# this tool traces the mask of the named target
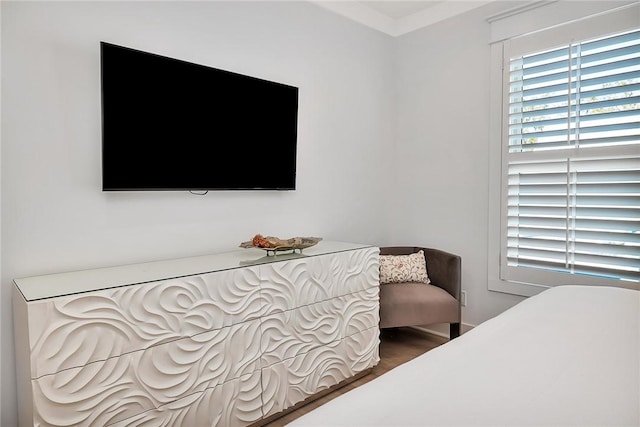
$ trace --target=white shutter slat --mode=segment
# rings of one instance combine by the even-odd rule
[[[611,85],[620,82],[627,82],[632,83],[637,80],[638,76],[637,70],[622,72],[616,70],[616,72],[611,74],[606,75],[597,77],[585,78],[581,80],[580,84],[583,88],[587,89],[590,87],[598,87]],[[577,83],[572,81],[571,89],[574,90],[577,88]]]
[[[606,278],[614,280],[620,280],[633,281],[637,282],[640,281],[640,274],[635,270],[612,270],[608,265],[600,267],[593,265],[579,265],[574,268],[573,273],[577,274],[593,276],[601,278]]]
[[[576,259],[584,259],[579,257],[607,258],[607,264],[612,265],[623,265],[636,267],[640,266],[640,247],[629,244],[611,244],[610,242],[590,243],[577,241],[573,242],[575,255]]]

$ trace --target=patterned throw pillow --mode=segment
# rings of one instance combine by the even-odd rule
[[[430,282],[427,272],[425,259],[423,249],[418,252],[408,255],[380,255],[380,284],[390,283],[413,282],[417,282],[429,284]]]

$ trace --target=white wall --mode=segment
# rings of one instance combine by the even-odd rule
[[[402,207],[395,212],[391,236],[393,241],[440,248],[461,255],[463,268],[463,287],[467,292],[467,305],[463,310],[463,322],[474,326],[503,311],[523,298],[487,291],[488,207],[489,185],[489,114],[490,28],[485,18],[513,4],[497,4],[489,5],[400,37],[397,41],[397,78],[398,84],[397,107],[398,126],[397,141],[397,174],[395,206]]]
[[[16,400],[10,296],[13,278],[49,273],[230,250],[257,233],[282,236],[313,236],[374,244],[388,239],[384,195],[388,193],[387,174],[393,139],[393,53],[394,39],[315,6],[300,2],[65,2],[2,2],[2,277],[0,301],[2,426],[16,425]],[[183,193],[103,193],[100,189],[100,115],[99,44],[101,40],[298,86],[300,90],[298,148],[298,189],[293,192],[214,192],[202,197]]]

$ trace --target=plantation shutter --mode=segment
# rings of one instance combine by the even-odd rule
[[[502,277],[507,280],[522,280],[522,269],[531,269],[620,280],[640,281],[640,29],[509,58],[508,129],[507,161],[503,216],[505,230]]]
[[[508,228],[507,260],[511,265],[640,281],[640,173],[637,158],[612,158],[614,159],[573,160],[539,163],[514,163],[509,166]]]

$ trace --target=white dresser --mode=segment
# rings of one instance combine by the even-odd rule
[[[247,426],[284,410],[321,391],[374,366],[379,360],[378,247],[324,241],[300,254],[282,254],[268,257],[260,249],[246,249],[213,255],[42,276],[15,280],[13,303],[20,424],[56,426],[161,425],[192,426]]]

